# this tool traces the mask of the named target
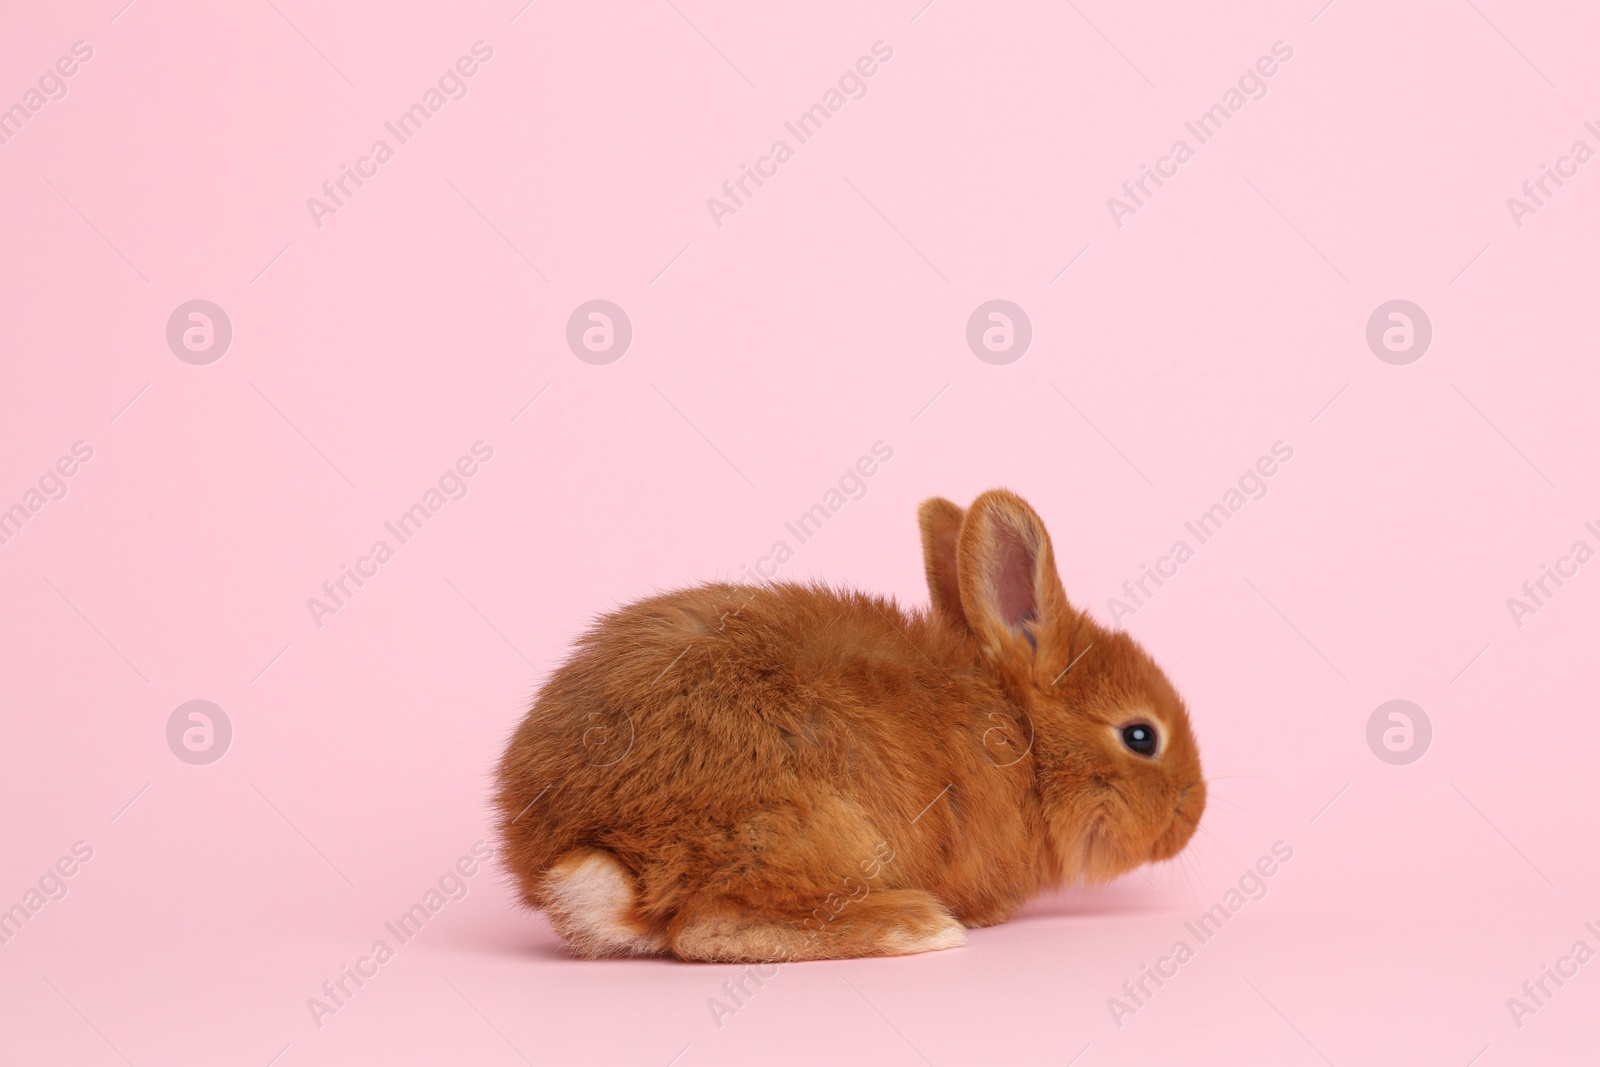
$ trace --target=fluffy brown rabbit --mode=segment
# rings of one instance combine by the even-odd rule
[[[1192,836],[1205,806],[1206,788],[1184,705],[1163,673],[1131,637],[1101,627],[1065,599],[1047,532],[1031,506],[1010,492],[992,489],[966,511],[937,497],[919,508],[931,610],[911,613],[886,598],[816,586],[711,584],[645,599],[600,618],[542,688],[499,764],[497,801],[506,862],[527,905],[544,910],[572,952],[585,957],[668,954],[687,960],[764,961],[906,954],[961,945],[966,928],[999,923],[1040,889],[1100,881],[1178,853]]]

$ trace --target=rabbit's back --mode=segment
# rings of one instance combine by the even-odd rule
[[[640,870],[672,852],[683,864],[714,863],[739,834],[759,833],[764,812],[774,833],[794,831],[783,821],[855,810],[863,826],[913,817],[952,777],[951,763],[971,758],[972,710],[988,699],[977,676],[957,666],[956,637],[923,615],[905,613],[890,600],[811,586],[714,584],[646,599],[603,617],[578,643],[572,658],[552,675],[514,737],[500,768],[500,807],[510,867],[523,877],[525,897],[538,905],[535,874],[575,847],[604,847]]]

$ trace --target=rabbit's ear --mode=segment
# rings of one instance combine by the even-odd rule
[[[924,501],[918,510],[926,577],[934,614],[962,626],[966,625],[958,582],[957,549],[964,513],[960,507],[947,499],[935,497]]]
[[[1049,536],[1039,516],[1024,500],[1004,489],[986,491],[969,507],[959,536],[958,563],[960,596],[966,619],[981,643],[997,654],[1009,652],[1030,655],[1038,647],[1038,638],[1058,624],[1068,624],[1072,613],[1058,575]]]

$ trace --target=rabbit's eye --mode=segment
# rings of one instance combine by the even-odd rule
[[[1121,735],[1123,742],[1129,750],[1143,756],[1152,756],[1158,747],[1158,738],[1154,727],[1144,723],[1135,723],[1122,728]]]

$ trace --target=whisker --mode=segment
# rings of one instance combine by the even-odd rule
[[[1202,859],[1199,850],[1187,850],[1179,856],[1183,863],[1184,875],[1189,895],[1193,899],[1200,899],[1202,895],[1201,891],[1205,883],[1201,867]]]
[[[1214,795],[1207,800],[1218,801],[1219,805],[1226,805],[1228,810],[1240,814],[1246,814],[1258,820],[1261,814],[1249,805],[1245,805],[1231,797],[1221,797],[1221,795]]]
[[[1239,862],[1238,858],[1226,844],[1215,833],[1204,827],[1200,827],[1210,840],[1217,844],[1236,864]]]
[[[1194,870],[1195,856],[1188,849],[1178,855],[1178,869],[1181,876],[1186,894],[1192,898],[1197,895]]]
[[[1211,829],[1205,824],[1215,822],[1229,829],[1246,831],[1253,836],[1263,833],[1267,828],[1265,823],[1259,820],[1245,818],[1234,812],[1221,808],[1208,812],[1199,828]]]
[[[1212,794],[1208,797],[1208,801],[1213,800],[1222,805],[1226,805],[1233,813],[1246,815],[1265,824],[1265,819],[1256,811],[1243,803],[1221,794]]]

